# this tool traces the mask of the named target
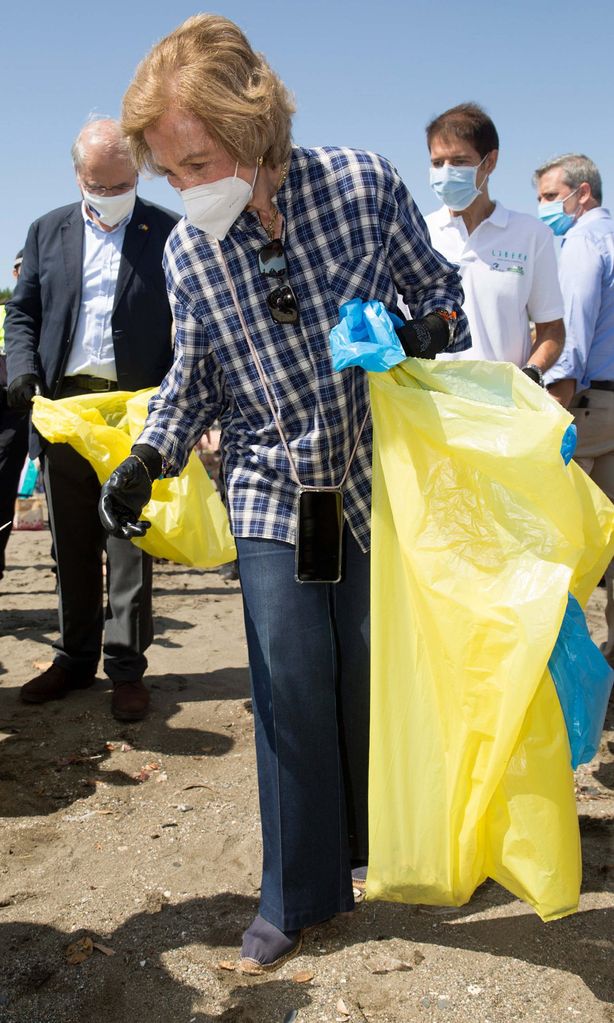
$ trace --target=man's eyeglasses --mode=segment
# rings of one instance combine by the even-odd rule
[[[268,295],[266,301],[272,317],[276,322],[286,324],[297,324],[299,317],[299,308],[297,296],[288,281],[288,270],[283,245],[280,239],[274,239],[261,249],[258,257],[260,274],[276,279],[279,283]]]
[[[89,184],[85,181],[81,181],[82,187],[90,194],[99,197],[114,197],[125,193],[131,190],[135,186],[132,184],[123,183],[116,185],[107,187],[96,184]]]

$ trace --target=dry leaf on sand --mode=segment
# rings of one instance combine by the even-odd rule
[[[99,951],[107,956],[113,956],[116,954],[114,949],[110,948],[110,947],[98,942],[93,942],[93,948]]]
[[[411,971],[414,967],[409,963],[398,958],[381,956],[367,961],[367,966],[371,974],[378,975],[388,974],[394,972],[404,972]]]
[[[87,936],[75,941],[67,946],[65,953],[66,961],[71,965],[77,965],[84,961],[92,955],[94,945],[92,939]]]

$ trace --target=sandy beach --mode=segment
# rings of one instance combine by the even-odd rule
[[[51,644],[57,632],[57,605],[47,531],[13,533],[7,550],[8,568],[0,587],[0,1018],[5,1023],[305,1023],[342,1021],[384,1023],[423,1021],[602,1023],[614,1020],[613,928],[614,918],[614,717],[611,713],[598,757],[575,776],[585,864],[580,913],[545,926],[527,906],[493,883],[484,884],[465,908],[449,910],[371,902],[306,934],[304,952],[272,975],[246,976],[232,969],[243,930],[256,912],[260,869],[260,842],[249,686],[239,586],[221,575],[164,563],[154,567],[155,635],[147,677],[154,701],[150,717],[140,724],[121,725],[111,717],[109,683],[101,677],[92,689],[40,708],[19,704],[18,688],[52,659]],[[589,620],[597,641],[604,637],[602,589],[590,601]]]

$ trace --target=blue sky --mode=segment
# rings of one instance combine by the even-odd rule
[[[610,0],[578,2],[438,0],[437,4],[402,0],[308,0],[220,0],[210,9],[238,21],[255,48],[262,50],[297,98],[294,138],[300,145],[345,145],[379,151],[394,161],[424,213],[438,205],[429,188],[424,126],[432,116],[457,103],[471,99],[485,106],[497,125],[501,141],[499,165],[492,179],[491,194],[512,208],[534,213],[531,171],[546,158],[565,151],[583,151],[593,158],[603,173],[606,206],[614,183],[613,78],[614,3]],[[12,4],[4,25],[0,80],[3,103],[0,185],[0,287],[12,285],[10,271],[15,251],[22,246],[29,224],[41,214],[78,198],[69,152],[75,134],[91,112],[118,116],[122,96],[135,67],[152,45],[200,7],[182,0],[164,4],[156,0],[105,0],[101,3],[25,0]],[[164,181],[141,181],[142,196],[178,210],[178,197]]]

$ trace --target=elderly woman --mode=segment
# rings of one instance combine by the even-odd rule
[[[353,908],[352,869],[364,873],[368,852],[367,803],[369,712],[369,539],[371,444],[367,375],[357,367],[338,374],[332,371],[327,340],[341,304],[350,298],[377,299],[394,309],[399,292],[415,318],[399,331],[405,353],[431,357],[441,349],[459,350],[471,344],[461,306],[463,296],[456,270],[430,248],[422,218],[397,173],[386,160],[369,153],[335,148],[307,149],[291,145],[292,102],[282,82],[234,24],[219,16],[197,15],[155,46],[139,67],[124,99],[123,124],[138,166],[163,175],[181,194],[186,214],[169,237],[164,267],[176,329],[175,362],[150,405],[147,423],[130,457],[111,475],[101,500],[101,515],[109,532],[127,537],[142,533],[146,524],[137,521],[157,476],[179,474],[196,439],[219,418],[232,527],[237,545],[253,694],[263,847],[260,912],[245,933],[240,957],[272,970],[301,949],[302,929]]]

